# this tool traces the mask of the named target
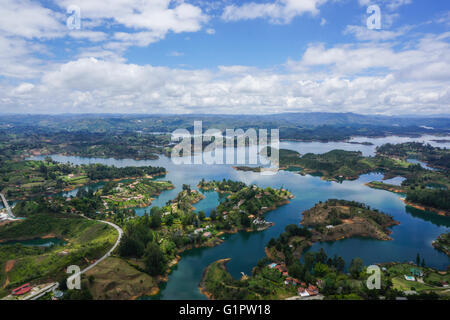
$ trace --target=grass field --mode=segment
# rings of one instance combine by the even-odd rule
[[[87,272],[81,284],[88,287],[94,299],[115,299],[124,300],[133,299],[146,294],[156,293],[157,285],[153,278],[147,274],[139,271],[132,266],[126,261],[117,257],[109,257]]]
[[[35,247],[27,247],[19,244],[2,246],[0,252],[0,297],[6,295],[10,289],[27,282],[39,283],[43,281],[54,280],[59,280],[66,276],[65,269],[70,265],[78,265],[82,268],[107,252],[117,239],[117,231],[108,225],[79,217],[58,217],[42,214],[25,220],[21,222],[14,223],[0,228],[0,239],[30,239],[45,236],[64,238],[67,242],[63,245],[56,245],[49,248]],[[6,266],[11,265],[11,261],[15,261],[12,268]]]

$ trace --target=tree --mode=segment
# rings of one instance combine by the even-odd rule
[[[306,266],[307,270],[311,270],[314,264],[315,258],[315,254],[312,252],[308,252],[304,254],[305,268]]]
[[[150,214],[151,216],[151,225],[150,223],[151,228],[156,229],[160,227],[161,225],[162,220],[161,217],[162,216],[161,209],[158,207],[152,207],[151,210]]]
[[[416,260],[416,265],[419,266],[420,264],[421,258],[420,260],[420,255],[421,254],[417,253]]]
[[[251,222],[247,215],[243,214],[242,216],[241,214],[241,222],[242,226],[247,227],[249,227],[251,224]]]
[[[217,214],[215,209],[212,209],[210,213],[210,217],[212,221],[215,221],[217,217]]]
[[[329,270],[328,266],[327,265],[320,262],[319,262],[314,265],[314,275],[321,277],[327,274]]]
[[[200,221],[204,221],[206,217],[206,215],[204,211],[200,210],[198,213],[198,217]]]
[[[164,255],[162,251],[156,243],[152,242],[147,245],[145,250],[144,257],[145,264],[146,270],[150,275],[154,276],[163,274],[166,268],[166,263]]]
[[[338,272],[343,272],[345,265],[345,261],[342,257],[335,255],[333,259],[333,264]]]
[[[353,278],[357,279],[358,278],[363,266],[363,262],[361,258],[358,257],[353,259],[352,260],[350,264],[349,270]]]
[[[327,260],[327,256],[324,249],[322,247],[316,255],[316,261],[321,263],[325,264]]]
[[[125,234],[120,244],[119,248],[119,252],[120,256],[127,257],[133,256],[136,257],[140,257],[143,255],[144,251],[144,244],[138,237],[135,233],[131,233],[133,234]]]
[[[292,264],[288,266],[288,271],[291,276],[298,279],[304,279],[305,271],[306,271],[304,265],[301,264],[297,261]]]

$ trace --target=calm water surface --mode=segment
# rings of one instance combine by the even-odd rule
[[[450,262],[450,258],[433,248],[431,243],[440,234],[449,231],[450,219],[405,206],[397,194],[365,187],[364,183],[371,181],[382,181],[383,175],[379,173],[373,173],[361,176],[358,180],[339,183],[320,180],[320,177],[302,176],[294,172],[283,171],[271,176],[263,176],[259,173],[236,171],[229,165],[175,165],[166,156],[156,160],[139,161],[128,159],[112,159],[73,157],[54,155],[52,159],[62,162],[69,161],[76,164],[97,163],[119,166],[138,166],[149,165],[166,167],[169,173],[162,179],[171,181],[177,188],[164,192],[153,202],[152,206],[161,206],[176,196],[183,184],[189,184],[194,188],[202,178],[219,180],[226,179],[238,180],[263,187],[269,186],[278,188],[283,187],[291,191],[295,196],[290,203],[271,212],[266,215],[267,220],[275,222],[274,226],[262,232],[240,233],[226,236],[226,241],[217,247],[195,249],[182,253],[182,258],[169,277],[169,281],[163,286],[157,299],[206,299],[197,288],[204,268],[214,261],[224,258],[233,258],[228,264],[228,269],[235,278],[239,278],[242,272],[249,274],[259,259],[265,256],[264,247],[271,238],[278,237],[287,224],[298,224],[302,217],[301,212],[311,207],[319,201],[325,201],[330,198],[336,198],[359,201],[392,215],[401,224],[392,228],[392,241],[381,241],[355,238],[337,241],[333,243],[316,243],[312,247],[313,252],[323,247],[329,255],[337,254],[343,257],[348,265],[352,258],[361,257],[366,265],[377,262],[398,261],[402,262],[414,260],[418,252],[424,258],[427,265],[442,269],[446,268]],[[301,153],[313,152],[320,153],[343,147],[342,143],[326,143],[281,142],[280,147],[295,150]],[[359,137],[360,141],[372,141],[375,146],[348,144],[345,150],[361,150],[366,155],[372,155],[377,145],[388,142],[396,143],[407,138],[396,137],[375,139],[367,139]],[[197,210],[203,210],[208,214],[221,200],[215,192],[208,192],[205,199],[195,205]],[[398,185],[403,180],[398,177],[390,182]],[[141,215],[151,207],[135,210]],[[421,137],[429,140],[440,138],[432,137]]]

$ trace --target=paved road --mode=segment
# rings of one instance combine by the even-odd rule
[[[10,218],[13,219],[15,218],[14,214],[13,214],[8,202],[7,201],[3,193],[0,193],[0,196],[3,202],[4,206],[6,209]]]
[[[59,283],[55,282],[44,288],[38,292],[27,297],[22,300],[36,300],[48,293],[58,288],[59,287]]]
[[[79,276],[83,274],[93,268],[102,261],[111,255],[111,254],[117,247],[118,246],[123,235],[123,230],[118,226],[110,222],[106,221],[98,220],[94,220],[100,222],[105,223],[113,227],[118,231],[119,235],[117,240],[113,247],[102,257],[100,258],[95,262],[79,272],[72,275],[67,279],[68,283],[71,283],[75,277]],[[83,216],[87,219],[91,220],[93,219]]]

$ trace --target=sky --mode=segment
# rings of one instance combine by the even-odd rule
[[[67,113],[136,113],[154,114],[165,113],[270,114],[284,112],[351,112],[364,114],[413,115],[450,114],[450,0],[216,0],[41,0],[0,0],[0,113],[48,114]]]

